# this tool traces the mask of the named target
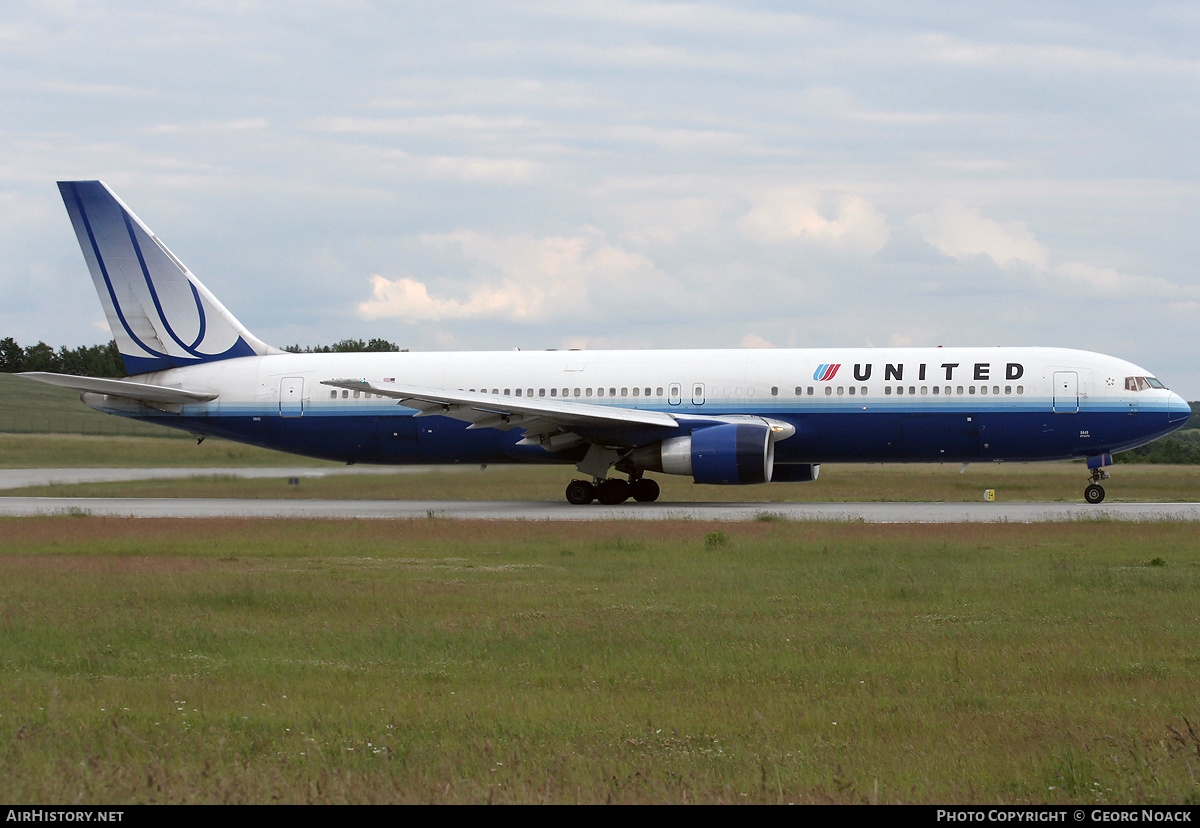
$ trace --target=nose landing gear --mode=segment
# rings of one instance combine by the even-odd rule
[[[1092,482],[1085,488],[1084,497],[1086,502],[1092,504],[1099,504],[1105,499],[1105,490],[1099,483],[1100,480],[1110,479],[1110,475],[1102,468],[1093,468],[1090,473],[1090,479]]]

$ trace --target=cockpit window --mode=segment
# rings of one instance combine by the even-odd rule
[[[1125,389],[1128,391],[1141,391],[1151,389],[1164,389],[1167,387],[1154,377],[1125,377]]]

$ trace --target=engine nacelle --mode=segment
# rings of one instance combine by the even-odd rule
[[[781,464],[776,464],[773,470],[772,482],[793,482],[798,483],[818,480],[820,464]]]
[[[691,476],[697,484],[747,484],[771,482],[774,463],[774,444],[771,427],[764,423],[736,423],[716,425],[695,430],[689,435],[665,440],[657,444],[637,449],[629,458],[637,469]]]

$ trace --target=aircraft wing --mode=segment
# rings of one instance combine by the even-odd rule
[[[373,382],[363,379],[332,379],[321,381],[324,385],[376,394],[395,399],[405,406],[418,410],[417,416],[444,416],[470,423],[469,428],[493,428],[505,431],[519,429],[526,433],[521,445],[541,445],[553,451],[585,442],[585,438],[578,435],[577,430],[593,433],[632,430],[644,435],[646,430],[679,429],[679,423],[675,417],[663,412],[577,402],[560,399],[533,398],[401,385],[385,382]]]
[[[126,380],[98,378],[43,372],[22,372],[17,375],[44,383],[85,392],[103,394],[148,403],[184,405],[210,401],[217,398],[217,393],[154,385]]]

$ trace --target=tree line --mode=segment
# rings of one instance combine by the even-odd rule
[[[116,378],[126,376],[124,366],[115,342],[111,341],[105,345],[83,346],[73,349],[63,346],[56,350],[42,341],[24,348],[10,336],[0,340],[0,372],[11,373],[34,371]]]
[[[86,376],[119,378],[127,376],[115,340],[104,345],[82,346],[72,349],[62,346],[57,350],[43,342],[23,347],[10,336],[0,340],[0,372],[9,373],[36,371]],[[295,344],[284,349],[293,353],[373,352],[397,352],[402,350],[395,344],[384,339],[373,338],[366,341],[359,339],[344,339],[330,346],[322,345],[303,347]]]

